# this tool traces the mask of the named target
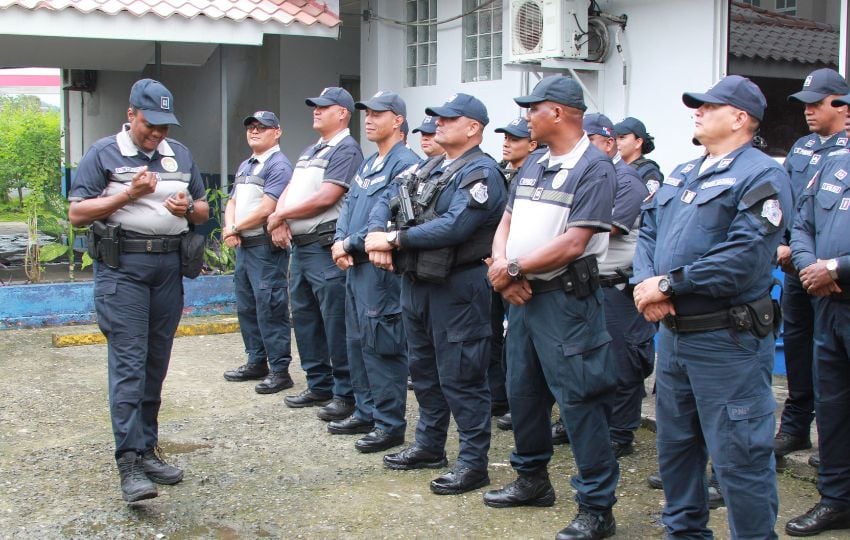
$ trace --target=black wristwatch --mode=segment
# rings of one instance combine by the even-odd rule
[[[668,297],[673,296],[673,290],[671,282],[669,278],[665,276],[660,279],[658,283],[658,290],[663,294]]]
[[[515,281],[522,279],[522,275],[520,266],[517,259],[513,259],[508,262],[507,267],[507,273],[510,278]]]
[[[189,200],[187,207],[185,216],[187,217],[193,213],[194,211],[194,200],[190,197]]]

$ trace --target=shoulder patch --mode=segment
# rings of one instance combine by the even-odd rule
[[[473,200],[483,206],[487,201],[489,197],[487,185],[482,182],[478,182],[469,189],[469,193],[472,199]]]
[[[767,199],[763,202],[761,216],[763,217],[775,227],[780,225],[782,218],[782,213],[781,206],[778,199]]]
[[[650,196],[658,190],[660,186],[660,184],[657,179],[650,179],[645,184]],[[648,196],[647,199],[649,198]]]

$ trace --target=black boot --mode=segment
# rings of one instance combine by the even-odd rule
[[[616,525],[613,513],[609,510],[602,514],[594,514],[584,510],[580,510],[571,523],[557,534],[556,540],[596,540],[606,538],[614,535],[616,531]]]
[[[527,475],[520,474],[515,481],[511,482],[502,489],[490,491],[484,494],[483,500],[486,505],[497,508],[524,506],[548,507],[554,504],[556,495],[549,479],[548,473],[544,470],[535,474]]]
[[[119,472],[123,499],[127,502],[133,502],[153,498],[158,495],[156,486],[151,481],[145,474],[142,463],[142,459],[140,455],[133,451],[128,451],[121,454],[116,460]]]
[[[183,478],[183,470],[167,463],[161,458],[156,450],[150,449],[142,454],[142,464],[144,472],[149,479],[157,484],[172,485],[179,483]]]

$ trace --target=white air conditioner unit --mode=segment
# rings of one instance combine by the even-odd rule
[[[511,0],[510,10],[512,43],[511,48],[512,60],[518,62],[532,62],[550,58],[587,59],[588,0]]]

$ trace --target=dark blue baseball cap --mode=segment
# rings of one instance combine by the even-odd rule
[[[405,118],[402,123],[400,127],[400,132],[406,136],[409,132],[409,125],[407,119]]]
[[[839,98],[833,99],[831,103],[832,107],[839,107],[843,105],[850,105],[850,93]]]
[[[254,121],[258,122],[264,126],[272,128],[280,128],[280,123],[278,117],[274,112],[268,111],[256,111],[250,116],[246,117],[243,121],[243,125],[247,126]]]
[[[583,130],[590,135],[598,135],[610,138],[614,137],[613,127],[614,128],[612,121],[608,117],[601,113],[593,113],[583,116]]]
[[[504,133],[520,138],[530,138],[530,133],[528,127],[527,120],[524,118],[517,118],[512,121],[505,127],[495,129],[495,133]]]
[[[646,141],[651,138],[648,133],[644,124],[639,119],[632,117],[626,117],[620,122],[614,125],[613,131],[615,135],[622,135],[633,134],[638,138],[640,138]]]
[[[584,101],[583,91],[580,85],[574,79],[564,76],[558,75],[544,78],[538,82],[530,95],[521,97],[514,98],[514,101],[521,107],[529,107],[533,104],[545,101],[550,101],[583,111],[587,108]]]
[[[442,106],[426,108],[426,114],[430,116],[435,116],[447,118],[456,118],[462,116],[478,121],[486,126],[489,122],[486,106],[480,100],[470,95],[462,93],[458,93],[451,96]]]
[[[406,104],[398,94],[391,92],[379,91],[368,100],[355,103],[355,109],[362,110],[368,109],[379,112],[386,111],[391,111],[397,115],[406,116]]]
[[[737,75],[730,75],[721,79],[705,93],[688,92],[683,94],[682,100],[687,107],[695,109],[706,103],[732,106],[746,112],[753,117],[762,120],[767,105],[765,97],[757,85],[747,78]]]
[[[152,79],[141,79],[132,86],[129,99],[130,106],[143,111],[146,121],[153,125],[181,125],[173,112],[173,94],[161,83]]]
[[[806,104],[815,103],[830,95],[844,95],[850,93],[850,88],[845,80],[837,71],[827,68],[823,68],[814,71],[805,78],[803,85],[802,90],[789,96],[788,101],[797,101]]]
[[[422,133],[432,135],[436,132],[436,124],[435,117],[431,116],[425,116],[420,126],[412,130],[413,133]]]
[[[311,107],[323,107],[333,105],[338,105],[343,107],[353,113],[354,109],[354,100],[350,93],[345,89],[338,87],[328,87],[323,90],[319,96],[305,99],[306,104]]]

